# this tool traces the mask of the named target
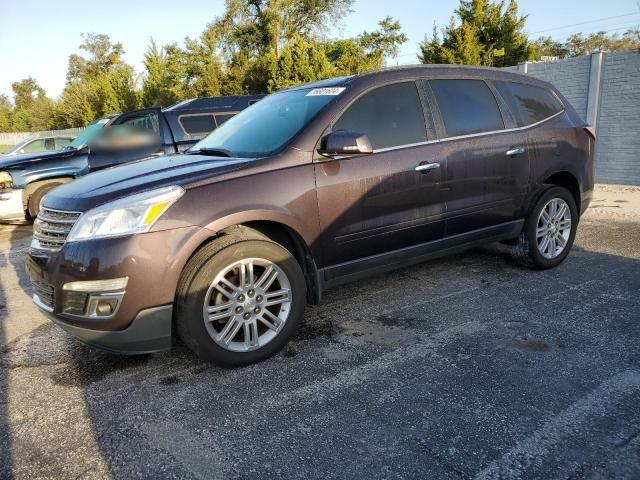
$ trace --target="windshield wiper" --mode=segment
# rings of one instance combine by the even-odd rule
[[[186,154],[200,154],[213,156],[226,157],[232,157],[233,153],[229,150],[217,148],[205,148],[207,147],[196,150],[189,150]]]

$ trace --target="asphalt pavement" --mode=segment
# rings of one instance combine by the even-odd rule
[[[530,271],[513,265],[506,246],[494,245],[327,291],[322,306],[308,308],[302,330],[283,352],[264,363],[230,371],[201,362],[181,346],[169,353],[134,357],[114,356],[78,343],[40,314],[30,299],[22,260],[30,238],[30,227],[19,223],[0,225],[0,478],[154,478],[230,479],[235,478],[373,479],[378,478],[462,479],[481,478],[640,479],[640,189],[602,187],[579,228],[576,244],[567,261],[553,271]]]

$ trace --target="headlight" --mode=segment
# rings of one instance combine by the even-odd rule
[[[178,199],[184,194],[184,190],[178,186],[171,186],[123,198],[100,206],[88,211],[82,215],[72,229],[68,237],[68,241],[75,241],[133,234],[147,232],[161,215]]]
[[[0,174],[0,193],[4,193],[11,192],[13,189],[13,180],[11,175],[7,172],[1,171]]]

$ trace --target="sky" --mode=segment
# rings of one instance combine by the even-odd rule
[[[208,23],[224,11],[224,0],[54,0],[0,0],[0,93],[12,97],[11,82],[32,76],[44,88],[50,97],[57,97],[64,87],[69,55],[78,52],[82,32],[103,33],[124,45],[126,61],[141,72],[143,56],[152,37],[159,45],[182,41],[187,36],[198,37]],[[576,32],[588,33],[603,30],[622,33],[629,28],[640,25],[640,0],[519,0],[520,11],[528,16],[526,29],[532,38],[547,34],[561,41]],[[432,32],[434,22],[440,26],[446,25],[458,4],[457,0],[356,0],[351,14],[342,19],[329,33],[330,38],[354,36],[365,30],[374,30],[379,20],[389,15],[399,20],[409,39],[402,47],[397,58],[390,60],[390,65],[417,63],[418,44],[426,34]]]

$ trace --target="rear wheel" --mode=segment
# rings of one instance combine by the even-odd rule
[[[575,201],[571,193],[565,188],[558,186],[553,186],[547,190],[540,196],[532,209],[527,216],[524,229],[512,250],[513,256],[517,263],[531,268],[546,269],[557,266],[565,259],[573,245],[579,218]]]
[[[302,318],[306,301],[306,288],[303,273],[298,263],[288,250],[277,244],[266,239],[247,239],[230,235],[221,238],[207,245],[192,258],[186,266],[181,279],[176,300],[176,324],[178,333],[183,342],[201,358],[228,367],[251,364],[268,358],[283,348],[296,331]]]

